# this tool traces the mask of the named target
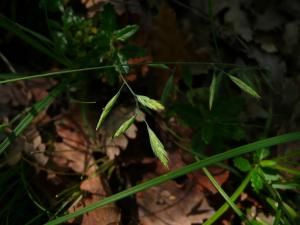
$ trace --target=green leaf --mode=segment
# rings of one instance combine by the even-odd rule
[[[167,66],[168,65],[162,64],[151,63],[147,65],[149,66],[149,67],[162,69],[169,70],[171,69]]]
[[[170,76],[164,88],[161,98],[161,102],[166,103],[166,101],[169,96],[171,91],[172,91],[173,87],[173,76]]]
[[[263,160],[264,159],[270,155],[270,151],[268,149],[264,148],[256,152],[254,156],[254,160],[259,161]]]
[[[151,147],[155,155],[157,156],[164,166],[168,168],[168,155],[163,145],[156,135],[155,134],[147,124],[147,128],[149,136]]]
[[[247,84],[238,78],[234,76],[230,75],[228,75],[231,80],[242,90],[247,93],[256,98],[261,98],[259,94],[251,87]]]
[[[277,162],[273,160],[262,160],[260,163],[261,166],[264,167],[275,167],[277,164]]]
[[[263,181],[260,175],[259,168],[257,168],[253,170],[251,176],[251,186],[253,187],[254,191],[259,192],[263,187]]]
[[[209,108],[211,111],[213,103],[215,96],[217,83],[216,80],[216,76],[214,73],[213,77],[209,90]]]
[[[102,113],[97,124],[96,129],[97,130],[102,126],[105,119],[109,113],[116,102],[120,94],[120,89],[117,94],[108,102],[104,108]]]
[[[114,36],[116,40],[121,41],[125,41],[129,39],[131,37],[138,31],[139,27],[140,26],[134,25],[127,25],[127,26],[119,30],[114,31]]]
[[[134,115],[124,122],[114,134],[113,136],[114,138],[119,136],[125,132],[133,123],[135,120],[135,115]]]
[[[250,163],[246,158],[242,157],[238,157],[233,159],[234,165],[236,167],[240,170],[244,172],[246,172],[250,170],[252,169],[250,168],[252,168]]]
[[[146,96],[140,95],[136,95],[138,101],[144,106],[157,111],[164,110],[164,106],[158,101],[150,98]]]
[[[124,74],[128,74],[130,70],[130,68],[128,64],[128,62],[126,58],[121,52],[117,52],[116,57],[117,58],[115,64],[115,70],[119,73]]]

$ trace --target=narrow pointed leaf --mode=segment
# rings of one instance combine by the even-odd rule
[[[156,135],[148,125],[147,124],[148,135],[149,133],[150,144],[152,149],[154,153],[160,160],[165,167],[168,167],[168,155],[163,145]]]
[[[169,70],[171,69],[166,65],[164,64],[149,63],[151,64],[148,64],[149,67],[162,69]]]
[[[135,115],[131,117],[123,123],[115,133],[113,136],[114,138],[120,136],[122,134],[134,123],[135,119]]]
[[[102,113],[97,124],[96,129],[97,130],[102,126],[105,119],[109,113],[116,102],[120,94],[120,91],[118,91],[118,93],[108,102],[104,108]]]
[[[164,88],[161,98],[161,102],[166,103],[166,101],[170,94],[173,88],[173,76],[170,76]]]
[[[160,110],[164,110],[164,106],[158,101],[150,98],[146,96],[140,95],[138,95],[136,96],[138,101],[144,106],[153,110],[160,111]]]
[[[116,40],[122,41],[126,41],[127,40],[131,37],[138,31],[139,27],[140,26],[134,25],[127,25],[127,26],[119,30],[116,30],[114,33],[114,37],[115,35]]]
[[[211,111],[213,103],[215,97],[216,87],[217,82],[216,81],[216,76],[214,73],[213,77],[209,90],[209,108]]]
[[[244,82],[238,78],[234,76],[230,75],[229,74],[229,78],[242,90],[247,93],[256,98],[260,98],[260,96],[254,89]]]

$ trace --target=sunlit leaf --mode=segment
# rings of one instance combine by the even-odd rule
[[[114,35],[115,39],[121,41],[125,41],[129,39],[131,37],[138,31],[139,27],[136,25],[127,25],[127,26],[119,30],[114,31]]]
[[[230,75],[229,74],[229,78],[242,90],[247,93],[256,98],[260,98],[260,96],[254,89],[244,82],[238,78],[234,76]]]
[[[118,93],[108,102],[104,108],[102,113],[97,124],[96,129],[97,130],[102,126],[105,119],[109,113],[116,102],[120,94],[120,91],[118,91]]]
[[[163,145],[156,135],[147,124],[147,128],[149,136],[151,147],[154,153],[160,160],[165,167],[168,167],[168,155]]]
[[[153,110],[160,111],[160,110],[164,110],[164,106],[158,101],[150,98],[146,96],[140,95],[138,95],[136,96],[138,101],[144,106]]]
[[[133,123],[135,120],[135,116],[133,116],[131,117],[123,123],[115,133],[113,136],[114,138],[119,136],[125,132]]]
[[[244,172],[246,172],[250,170],[251,170],[252,167],[251,166],[250,162],[246,159],[243,157],[238,157],[233,159],[234,165],[236,167],[240,170]]]
[[[263,181],[259,172],[259,168],[257,168],[253,170],[251,174],[251,185],[256,192],[259,192],[263,187]]]

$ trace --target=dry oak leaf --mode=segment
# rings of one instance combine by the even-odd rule
[[[143,192],[137,194],[137,201],[139,208],[139,218],[142,225],[170,225],[168,224],[177,225],[191,225],[195,223],[201,223],[215,212],[209,205],[202,191],[198,187],[195,180],[189,179],[184,184],[179,185],[174,181],[170,181],[161,185],[151,188]]]

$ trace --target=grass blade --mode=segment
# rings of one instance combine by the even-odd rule
[[[21,26],[11,21],[3,16],[0,16],[0,27],[1,27],[13,33],[24,41],[26,42],[39,51],[61,63],[64,65],[68,65],[68,63],[67,63],[55,54],[54,50],[49,49],[48,47],[40,43],[40,39],[44,42],[48,42],[48,45],[50,40],[49,40],[33,31],[29,32],[28,28],[21,27]]]
[[[228,75],[231,80],[242,90],[247,93],[256,98],[261,98],[259,94],[251,87],[247,84],[238,78],[234,76],[230,75]]]
[[[232,149],[227,151],[207,158],[198,162],[196,162],[176,170],[150,180],[141,184],[137,185],[115,194],[100,201],[92,204],[80,209],[73,213],[68,214],[57,218],[45,224],[46,225],[57,225],[84,214],[93,210],[97,208],[102,207],[113,202],[117,201],[141,191],[143,191],[152,187],[173,179],[177,178],[188,173],[195,171],[207,166],[227,159],[245,154],[251,152],[264,148],[276,145],[294,141],[300,140],[300,132],[294,132],[258,141],[242,146]]]
[[[243,213],[235,204],[230,198],[227,194],[218,183],[212,175],[207,169],[205,166],[202,170],[209,179],[210,181],[218,191],[221,195],[226,201],[228,205],[232,208],[239,217],[244,218],[245,218]]]
[[[217,83],[216,80],[216,76],[214,73],[213,77],[209,90],[209,108],[211,111],[213,103],[215,96]]]
[[[28,113],[20,122],[9,136],[3,140],[3,141],[0,145],[0,154],[2,154],[13,141],[17,136],[19,136],[32,121],[39,112],[40,112],[50,105],[59,94],[63,91],[66,84],[66,82],[63,82],[60,84],[55,88],[43,99],[35,104]]]
[[[210,225],[215,223],[217,219],[221,217],[228,209],[230,207],[228,203],[224,203],[208,220],[203,223],[203,225]],[[250,181],[251,175],[251,171],[242,182],[240,185],[232,195],[230,198],[230,199],[233,203],[238,198],[248,185]]]

